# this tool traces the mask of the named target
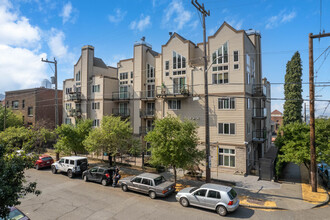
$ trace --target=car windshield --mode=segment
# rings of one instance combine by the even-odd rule
[[[79,159],[81,160],[77,160],[77,164],[78,166],[82,164],[83,163],[87,163],[87,159]]]
[[[154,182],[156,186],[162,183],[166,182],[166,179],[162,176],[160,176],[156,178],[155,177]]]
[[[233,189],[232,189],[227,193],[231,200],[233,200],[237,195],[236,191]]]
[[[53,158],[49,157],[45,157],[41,159],[44,161],[51,160]]]
[[[197,189],[199,188],[196,187],[194,187],[188,192],[191,193]]]
[[[19,210],[15,209],[16,210],[11,211],[8,217],[10,217],[7,219],[13,220],[17,220],[23,218],[24,216]],[[4,220],[4,218],[0,218],[0,220]]]

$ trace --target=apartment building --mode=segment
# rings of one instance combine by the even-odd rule
[[[208,76],[211,154],[211,177],[216,178],[215,173],[219,172],[240,173],[259,173],[259,158],[262,158],[271,146],[270,111],[270,85],[268,81],[262,78],[261,57],[261,35],[256,31],[236,30],[225,22],[214,35],[208,37],[207,45],[208,63]],[[119,61],[117,67],[114,71],[111,80],[113,86],[105,89],[112,92],[112,96],[109,100],[112,104],[105,107],[103,115],[111,113],[130,120],[135,135],[140,136],[144,145],[149,146],[142,139],[152,129],[155,118],[162,118],[170,115],[195,121],[198,125],[199,146],[201,149],[205,148],[205,112],[203,43],[196,44],[175,33],[170,35],[169,40],[163,45],[159,53],[153,50],[151,45],[147,43],[144,37],[134,44],[133,58]],[[71,83],[67,88],[75,84]],[[89,87],[82,83],[83,87]]]
[[[112,91],[117,90],[118,86],[117,69],[106,65],[103,60],[94,56],[94,47],[88,45],[83,47],[82,46],[81,55],[74,67],[74,73],[73,78],[65,80],[63,83],[63,98],[64,102],[63,107],[63,122],[67,124],[75,123],[81,118],[88,118],[93,120],[93,126],[99,126],[101,120],[104,115],[112,115],[112,108],[114,104],[112,101]]]
[[[55,127],[55,91],[54,89],[40,88],[29,89],[12,91],[7,91],[5,97],[6,108],[11,108],[13,112],[22,116],[23,121],[24,125],[29,126],[43,126],[50,129],[54,129]],[[59,124],[63,123],[62,122],[62,90],[58,90],[58,105],[59,113],[58,111]]]

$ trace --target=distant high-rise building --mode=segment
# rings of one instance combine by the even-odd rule
[[[41,87],[51,89],[52,84],[51,83],[48,79],[43,79],[41,83]]]

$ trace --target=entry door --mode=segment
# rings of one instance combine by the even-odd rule
[[[173,81],[173,93],[176,94],[181,94],[183,91],[185,87],[185,77],[181,77],[179,78],[174,78]]]

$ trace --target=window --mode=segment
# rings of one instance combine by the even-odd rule
[[[181,109],[181,101],[179,100],[169,100],[168,103],[168,109],[176,110]]]
[[[207,197],[209,198],[220,199],[221,197],[220,198],[220,193],[216,191],[210,190],[209,191]]]
[[[250,54],[246,54],[246,72],[247,84],[250,84],[251,74],[251,59],[249,55]]]
[[[65,159],[65,163],[68,164],[69,164],[69,159]]]
[[[127,80],[128,78],[128,72],[123,72],[125,73],[120,73],[120,80]]]
[[[22,100],[22,109],[26,108],[25,107],[25,100]]]
[[[234,64],[234,69],[239,69],[239,64]]]
[[[98,171],[100,173],[104,173],[105,169],[101,168],[99,168]]]
[[[96,171],[97,173],[97,167],[95,167],[91,169],[91,172],[95,173]]]
[[[33,107],[28,107],[28,116],[31,116],[29,117],[33,116]]]
[[[193,194],[196,196],[205,197],[207,190],[205,189],[201,189],[197,191]]]
[[[169,70],[169,61],[165,61],[165,70]]]
[[[165,76],[169,76],[169,72],[165,72]]]
[[[147,185],[152,186],[152,181],[149,179],[144,178],[142,181],[142,185],[143,184]]]
[[[66,118],[65,120],[65,124],[71,124],[71,118]]]
[[[221,134],[231,134],[229,135],[235,134],[235,123],[218,123],[218,133]]]
[[[155,78],[155,68],[152,66],[148,64],[147,65],[147,78],[150,79],[151,77],[151,79]]]
[[[74,165],[74,160],[70,160],[70,164],[73,165]]]
[[[72,104],[70,103],[66,103],[65,109],[68,110],[72,108]]]
[[[94,121],[93,119],[93,126],[95,127],[99,127],[99,119],[95,119]]]
[[[235,167],[235,149],[233,149],[219,148],[219,159],[218,163],[220,166]]]
[[[228,63],[228,46],[227,42],[224,44],[212,54],[212,62],[213,64],[217,64]]]
[[[173,81],[173,93],[176,94],[181,94],[185,93],[186,90],[185,77],[180,77],[178,78],[174,78]]]
[[[139,177],[135,177],[132,181],[132,182],[137,183],[141,183],[141,179],[143,178]]]
[[[247,98],[247,109],[251,109],[251,99],[249,98]]]
[[[72,88],[66,88],[66,94],[68,94],[72,92]]]
[[[173,52],[173,69],[177,69],[186,68],[186,58],[179,54],[177,54],[174,50]]]
[[[218,109],[235,109],[235,98],[219,98],[218,101]]]
[[[100,92],[100,85],[93,85],[92,88],[92,92],[97,93],[95,92]]]
[[[131,72],[131,79],[133,79],[133,72]]]
[[[100,109],[100,102],[92,102],[92,108],[93,110],[98,109]]]
[[[234,58],[234,62],[238,62],[239,60],[239,52],[238,51],[234,51],[233,54]]]
[[[228,72],[224,72],[226,73],[220,73],[212,74],[212,84],[225,84],[229,82],[228,77]]]
[[[77,74],[76,72],[76,81],[80,81],[81,79],[81,74],[79,70]]]
[[[19,101],[12,101],[12,108],[14,109],[18,109],[19,103]]]

